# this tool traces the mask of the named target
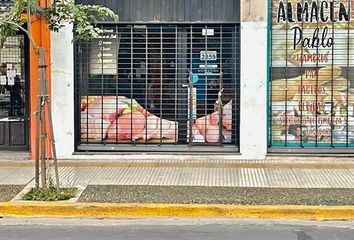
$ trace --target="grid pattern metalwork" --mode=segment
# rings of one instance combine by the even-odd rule
[[[271,0],[270,5],[270,51],[269,108],[269,145],[270,151],[277,148],[298,151],[309,149],[321,151],[327,151],[335,148],[339,151],[351,151],[350,147],[354,147],[354,73],[353,34],[352,5],[350,0],[335,1],[279,0]]]
[[[0,50],[0,116],[1,120],[10,118],[22,121],[26,114],[26,89],[25,72],[25,68],[24,35],[19,35],[17,36],[7,37],[3,39]]]
[[[75,46],[76,94],[76,142],[78,146],[89,145],[175,145],[187,145],[189,141],[189,118],[192,118],[193,143],[229,145],[238,146],[239,142],[239,90],[240,52],[239,45],[240,29],[238,24],[104,24],[102,37],[86,42],[77,42]],[[220,139],[220,126],[222,135]]]

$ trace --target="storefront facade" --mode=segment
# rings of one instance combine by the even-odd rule
[[[268,115],[269,119],[268,146],[270,152],[317,153],[354,153],[354,114],[353,109],[354,97],[353,80],[354,76],[353,39],[352,5],[353,1],[349,0],[337,1],[290,1],[272,0],[270,4],[269,55],[269,98]]]
[[[145,0],[123,1],[103,1],[98,3],[109,7],[120,15],[119,23],[106,22],[100,25],[104,32],[101,38],[93,39],[89,42],[76,42],[72,44],[72,26],[68,25],[62,32],[52,34],[52,65],[53,121],[59,158],[80,158],[89,154],[94,158],[103,158],[98,152],[112,156],[117,154],[136,153],[192,154],[196,153],[213,156],[228,156],[234,158],[252,159],[265,157],[267,144],[266,117],[266,49],[267,29],[264,4],[255,3],[243,4],[236,0],[194,1],[173,1]],[[86,4],[93,3],[88,1],[79,1]]]
[[[174,5],[164,9],[161,1],[138,1],[127,1],[145,10],[124,12],[132,5],[123,2],[111,7],[119,6],[121,22],[117,24],[108,23],[101,26],[106,30],[104,40],[96,39],[89,43],[76,43],[75,48],[71,43],[72,38],[70,26],[62,33],[53,36],[53,77],[64,81],[54,81],[53,92],[58,106],[53,108],[57,126],[66,131],[56,133],[62,157],[72,157],[73,152],[91,151],[114,152],[179,152],[183,153],[206,152],[233,154],[231,158],[254,159],[263,159],[269,154],[285,153],[300,154],[304,153],[323,154],[352,153],[354,148],[353,123],[353,84],[352,1],[290,1],[271,0],[267,2],[258,0],[243,2],[225,0],[215,1],[171,1]],[[222,105],[218,104],[220,90],[225,94],[221,96]],[[62,52],[72,52],[74,56],[65,56]],[[205,6],[212,6],[213,11],[205,11]],[[226,112],[231,105],[231,113]],[[74,113],[74,118],[66,118]],[[206,129],[212,130],[208,136]]]

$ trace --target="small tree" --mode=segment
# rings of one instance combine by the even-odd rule
[[[36,122],[36,154],[35,175],[36,187],[39,187],[39,160],[40,156],[39,151],[39,136],[42,136],[41,145],[42,154],[41,155],[42,162],[41,167],[42,175],[42,187],[47,186],[45,149],[46,147],[46,117],[49,123],[48,129],[51,133],[52,137],[52,151],[56,176],[56,185],[59,190],[59,180],[54,137],[51,121],[51,112],[47,90],[47,86],[45,74],[46,64],[44,58],[44,50],[42,46],[37,46],[31,34],[30,27],[30,18],[35,17],[43,19],[47,22],[48,28],[52,31],[57,32],[64,27],[66,23],[73,24],[73,35],[75,40],[88,40],[95,37],[99,37],[102,32],[101,28],[97,27],[97,23],[101,21],[119,21],[118,16],[112,11],[106,7],[95,5],[89,5],[75,4],[73,0],[54,0],[54,3],[46,8],[42,8],[38,3],[38,0],[15,0],[12,6],[6,11],[0,15],[0,44],[6,39],[6,37],[15,35],[20,30],[24,31],[29,39],[31,44],[38,56],[39,81],[38,104],[38,110],[36,113],[37,124]],[[27,29],[23,26],[27,25]]]

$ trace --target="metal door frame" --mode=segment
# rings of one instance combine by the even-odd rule
[[[192,73],[192,71],[190,71],[189,78],[189,82],[188,86],[189,90],[189,115],[188,124],[189,126],[188,147],[197,146],[223,146],[222,135],[222,131],[223,125],[222,127],[223,111],[222,95],[223,87],[223,74],[222,72],[218,73],[207,73],[209,72],[201,73]],[[218,100],[217,98],[218,103],[219,111],[218,109],[219,116],[219,120],[218,124],[219,128],[219,135],[218,142],[216,143],[207,143],[206,141],[203,143],[199,143],[193,142],[193,136],[192,132],[193,122],[194,121],[193,116],[193,80],[192,82],[193,75],[202,76],[219,76],[220,81],[219,85]],[[205,85],[207,85],[207,77],[206,80]],[[206,69],[207,71],[207,66]]]

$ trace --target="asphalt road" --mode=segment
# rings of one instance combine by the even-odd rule
[[[146,219],[14,219],[4,218],[0,220],[0,240],[27,240],[48,239],[55,240],[59,239],[96,240],[116,239],[133,240],[147,240],[151,239],[158,240],[182,240],[186,239],[197,240],[220,240],[224,239],[247,240],[354,240],[354,222],[347,221],[337,222],[306,221],[264,220],[239,220],[217,219],[166,219],[162,218]]]

